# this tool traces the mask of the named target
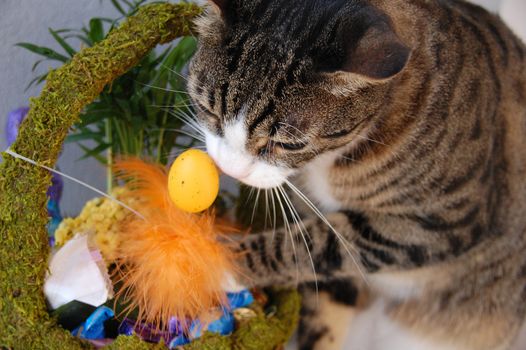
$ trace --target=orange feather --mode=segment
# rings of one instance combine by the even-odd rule
[[[170,317],[176,317],[180,320],[200,318],[204,323],[208,320],[212,309],[226,303],[226,295],[223,288],[224,277],[235,270],[233,253],[228,247],[218,242],[219,228],[215,223],[213,211],[207,211],[200,214],[192,214],[181,211],[170,200],[168,192],[168,176],[165,168],[136,159],[119,160],[115,167],[120,179],[126,180],[131,196],[139,199],[134,206],[145,218],[131,217],[121,228],[122,242],[118,253],[117,271],[122,287],[116,295],[131,309],[138,308],[140,321],[151,323],[160,328],[168,324]]]

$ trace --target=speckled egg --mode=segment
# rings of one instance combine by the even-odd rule
[[[178,208],[191,213],[197,213],[207,209],[214,203],[219,191],[219,174],[215,164],[208,154],[200,150],[195,149],[191,149],[178,156],[172,165],[169,172],[168,187],[170,197]]]

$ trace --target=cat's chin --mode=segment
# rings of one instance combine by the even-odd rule
[[[293,171],[290,169],[284,169],[277,167],[265,164],[261,162],[259,164],[255,164],[253,169],[247,176],[243,177],[237,179],[247,185],[261,189],[269,189],[278,187],[283,185],[286,181],[289,176],[291,176]]]
[[[293,175],[294,170],[289,168],[269,164],[254,157],[244,150],[244,144],[246,137],[241,123],[226,129],[226,137],[220,137],[205,130],[207,152],[214,160],[217,166],[226,174],[250,186],[262,189],[268,189],[278,187],[284,184],[289,176]]]
[[[230,152],[219,154],[208,151],[222,172],[243,183],[250,186],[261,189],[269,189],[281,186],[286,182],[288,177],[292,175],[294,171],[292,169],[271,165],[261,161],[252,159],[243,159],[242,155]]]

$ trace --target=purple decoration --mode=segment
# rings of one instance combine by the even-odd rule
[[[168,330],[162,331],[157,330],[151,325],[143,323],[139,323],[134,320],[127,318],[125,318],[119,327],[118,332],[120,334],[130,336],[134,334],[138,336],[142,339],[149,342],[158,343],[162,338],[168,345],[173,340],[183,335],[181,323],[174,318],[171,318],[168,326]]]
[[[63,180],[61,176],[57,174],[53,173],[52,176],[52,184],[48,189],[47,194],[50,199],[51,200],[55,201],[58,203],[62,195],[63,187]]]
[[[170,322],[169,320],[168,331],[172,334],[182,334],[183,332],[183,327],[180,321],[175,318],[176,317],[171,317]]]
[[[121,322],[121,323],[118,329],[118,333],[121,335],[132,336],[134,333],[135,323],[136,322],[130,319],[126,318]]]
[[[135,334],[145,341],[156,343],[163,339],[170,349],[189,343],[191,339],[196,339],[202,336],[204,332],[210,332],[225,335],[231,334],[235,328],[235,320],[231,311],[238,308],[248,306],[254,302],[254,298],[252,294],[248,289],[237,293],[227,293],[228,305],[222,308],[222,313],[219,318],[205,326],[200,320],[191,320],[188,332],[184,332],[184,328],[181,322],[172,317],[168,325],[168,329],[164,331],[159,331],[150,325],[143,323],[139,323],[129,318],[125,318],[119,327],[118,334],[130,336]]]
[[[29,111],[29,107],[22,107],[12,111],[8,115],[6,129],[6,135],[7,145],[10,147],[17,137],[19,128],[26,116]],[[49,198],[58,202],[61,198],[63,187],[63,181],[61,177],[53,173],[52,180],[52,184],[47,193]]]
[[[22,122],[29,111],[29,107],[22,107],[12,111],[8,114],[6,128],[6,137],[7,145],[9,146],[16,140],[18,133],[19,127]]]
[[[63,187],[63,182],[62,177],[54,173],[52,175],[52,185],[48,188],[47,195],[50,200],[48,204],[48,213],[52,220],[48,226],[48,232],[50,236],[50,245],[54,244],[53,234],[54,234],[56,228],[62,220],[60,213],[59,202],[62,195]],[[14,143],[18,134],[19,128],[29,111],[29,107],[22,107],[12,111],[8,114],[6,126],[6,139],[8,148]]]

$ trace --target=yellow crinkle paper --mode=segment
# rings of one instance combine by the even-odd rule
[[[118,228],[130,212],[120,204],[107,198],[96,198],[87,202],[80,214],[75,218],[68,218],[64,219],[55,232],[55,238],[57,246],[61,246],[78,233],[82,234],[89,233],[91,236],[91,240],[101,252],[107,264],[116,260],[117,249],[119,245],[119,239]],[[123,187],[118,187],[112,191],[111,196],[119,200],[132,207],[138,200],[128,195],[128,190]]]

